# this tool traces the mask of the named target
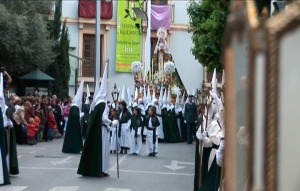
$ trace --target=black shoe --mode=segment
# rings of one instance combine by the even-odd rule
[[[152,153],[152,156],[155,157],[156,153]]]
[[[112,151],[110,151],[110,154],[112,154]]]
[[[153,153],[151,153],[147,156],[153,156]]]
[[[135,156],[139,154],[135,153],[132,153],[132,155],[136,155]]]
[[[109,174],[102,172],[102,176],[105,177],[111,176]]]

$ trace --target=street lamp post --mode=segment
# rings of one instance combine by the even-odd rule
[[[116,110],[117,108],[117,104],[119,97],[119,92],[117,88],[117,86],[118,85],[114,84],[114,88],[112,92],[111,93],[113,100],[114,105],[115,103]]]
[[[118,85],[114,84],[114,88],[112,92],[111,93],[113,100],[114,103],[117,110],[117,104],[119,97],[119,92],[117,88],[117,86]],[[117,145],[117,153],[116,151],[117,155],[117,176],[119,179],[119,164],[118,149],[118,144]],[[115,134],[116,136],[116,142],[118,143],[118,134],[117,131],[118,133],[117,129]]]

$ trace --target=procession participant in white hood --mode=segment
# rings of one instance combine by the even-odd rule
[[[109,159],[110,153],[108,136],[109,128],[112,122],[109,118],[109,108],[107,105],[107,64],[106,64],[100,88],[95,93],[93,102],[91,106],[91,111],[89,124],[86,139],[82,153],[77,173],[84,176],[103,177],[109,176]]]
[[[72,102],[70,109],[70,113],[68,119],[63,146],[62,151],[64,153],[70,153],[79,154],[81,151],[83,147],[83,143],[81,131],[81,125],[80,121],[82,116],[83,116],[81,113],[82,101],[83,89],[84,81],[81,81],[81,82],[76,94],[73,99]]]
[[[4,95],[3,88],[3,75],[1,72],[0,77],[1,90],[0,93],[0,107],[1,105],[0,112],[0,185],[3,185],[10,184],[10,180],[9,165],[7,162],[8,162],[7,157],[9,157],[7,147],[8,141],[7,143],[8,138],[7,136],[7,132],[4,127],[4,123],[3,114],[5,112],[6,108]]]

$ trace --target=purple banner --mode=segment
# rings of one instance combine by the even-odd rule
[[[168,31],[170,28],[170,14],[171,6],[169,5],[151,5],[151,29],[156,30],[160,27],[165,27]]]

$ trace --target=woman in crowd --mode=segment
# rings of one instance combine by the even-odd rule
[[[19,144],[24,144],[27,142],[26,127],[27,123],[25,120],[24,115],[25,117],[25,112],[24,108],[21,104],[21,98],[17,97],[16,97],[13,102],[13,103],[15,106],[15,112],[13,115],[13,122],[16,132],[16,142]]]
[[[48,139],[49,141],[53,141],[54,130],[57,129],[57,126],[54,115],[54,109],[53,109],[50,107],[48,111],[48,115],[47,119],[48,123]]]

